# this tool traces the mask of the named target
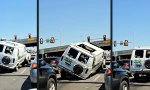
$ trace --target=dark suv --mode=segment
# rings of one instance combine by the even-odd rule
[[[129,90],[129,77],[126,71],[120,67],[118,63],[116,62],[111,63],[113,64],[113,73],[110,68],[110,66],[106,71],[104,76],[105,84],[105,88],[106,90],[110,90],[111,76],[111,72],[113,74],[112,81],[112,86],[113,90]]]
[[[39,60],[39,68],[40,66],[39,71],[39,90],[57,90],[57,79],[56,74],[52,68],[48,65],[46,63],[44,60]]]

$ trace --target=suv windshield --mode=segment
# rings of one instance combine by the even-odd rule
[[[13,53],[14,48],[12,47],[6,46],[5,53],[8,54],[12,55]]]
[[[143,52],[145,51],[141,50],[136,50],[135,53],[135,58],[143,58]]]
[[[150,58],[150,50],[147,50],[146,53],[146,58]]]
[[[3,47],[5,46],[1,45],[0,46],[0,52],[4,51],[3,50]]]
[[[71,47],[67,55],[70,57],[74,58],[75,59],[78,54],[78,51],[72,48]]]
[[[78,61],[79,61],[85,64],[88,62],[89,56],[86,55],[82,53],[81,54],[79,57]]]

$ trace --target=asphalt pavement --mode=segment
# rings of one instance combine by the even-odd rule
[[[0,68],[0,90],[27,90],[32,89],[31,85],[30,84],[29,73],[30,75],[29,67],[21,67],[18,71],[10,70],[2,68]]]

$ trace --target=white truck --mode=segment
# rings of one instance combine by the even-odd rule
[[[26,57],[26,49],[25,45],[18,43],[10,41],[0,41],[0,66],[6,68],[11,69],[15,69],[16,71],[18,70],[18,66],[19,66],[25,61]]]
[[[76,76],[80,78],[85,79],[91,75],[91,74],[97,72],[95,71],[101,67],[102,68],[103,68],[105,64],[104,54],[104,50],[93,45],[87,42],[82,42],[80,43],[72,44],[68,46],[68,47],[63,54],[59,62],[58,67],[62,68],[61,69],[61,77],[64,78],[66,74],[66,72]]]
[[[135,80],[138,80],[140,74],[141,75],[146,75],[147,78],[150,78],[150,47],[136,47],[132,52],[130,64],[130,72],[133,73]]]

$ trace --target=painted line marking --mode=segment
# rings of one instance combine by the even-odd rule
[[[93,80],[96,81],[98,80],[99,77],[100,79],[101,75],[99,75]]]
[[[19,74],[23,74],[26,70],[26,67],[25,69]]]
[[[32,88],[34,89],[28,89],[31,90],[37,90],[37,88]]]

